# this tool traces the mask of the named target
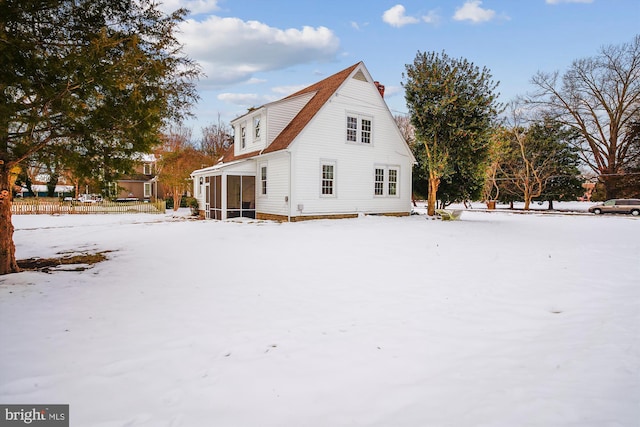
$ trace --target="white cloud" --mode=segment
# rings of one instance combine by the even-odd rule
[[[276,100],[276,97],[270,96],[259,95],[254,93],[222,93],[217,96],[217,99],[225,102],[244,107],[253,107],[262,105],[267,103]]]
[[[440,17],[435,10],[431,10],[433,11],[429,11],[427,15],[422,16],[422,20],[426,23],[432,24],[436,24],[440,21]]]
[[[385,88],[385,98],[389,98],[399,94],[404,94],[404,88],[401,86],[390,85],[386,85]]]
[[[300,29],[279,29],[257,21],[244,21],[238,18],[223,18],[211,15],[205,21],[187,20],[181,24],[180,40],[185,46],[186,53],[201,64],[207,76],[203,81],[215,87],[251,79],[258,72],[282,69],[298,64],[332,61],[339,52],[340,42],[336,35],[326,27],[313,27],[305,26]]]
[[[408,24],[414,24],[420,22],[417,18],[405,15],[406,11],[404,6],[400,4],[397,4],[384,12],[382,16],[384,22],[392,26],[397,27],[401,27]]]
[[[264,83],[268,80],[264,79],[255,78],[251,78],[246,81],[246,84],[259,84]]]
[[[310,86],[308,84],[305,84],[301,85],[296,85],[280,86],[274,87],[271,89],[273,92],[285,97],[291,94],[303,89],[308,86]]]
[[[370,24],[368,22],[360,23],[359,23],[355,21],[350,21],[350,26],[354,29],[358,31],[362,30],[362,29]]]
[[[212,12],[219,9],[218,0],[162,0],[158,8],[166,13],[171,13],[180,8],[188,9],[192,15]]]
[[[467,20],[471,21],[475,23],[484,22],[489,21],[495,17],[495,11],[490,9],[483,9],[481,6],[483,1],[479,0],[469,0],[464,3],[462,7],[457,8],[453,17],[454,20],[462,21]]]

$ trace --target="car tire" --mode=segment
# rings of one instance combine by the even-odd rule
[[[598,215],[602,214],[602,210],[598,208],[597,208],[593,210],[594,214]]]
[[[631,215],[635,216],[639,216],[640,214],[640,210],[636,209],[635,209],[631,211]]]

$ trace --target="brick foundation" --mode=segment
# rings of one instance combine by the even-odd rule
[[[353,214],[335,214],[319,215],[297,216],[293,216],[290,218],[291,222],[297,222],[309,220],[328,219],[340,219],[357,218],[359,214],[355,213]],[[270,220],[282,222],[288,222],[288,216],[256,212],[256,219],[265,220]],[[392,216],[409,216],[410,212],[394,212],[392,213],[384,213],[366,214],[369,215]]]

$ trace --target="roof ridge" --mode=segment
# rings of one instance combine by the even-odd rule
[[[287,97],[288,98],[315,91],[315,94],[272,142],[263,152],[266,153],[277,151],[287,148],[328,100],[337,90],[348,77],[362,62],[359,62]]]
[[[222,159],[222,163],[226,163],[238,159],[252,157],[261,154],[274,152],[288,148],[295,139],[322,107],[352,73],[357,68],[364,63],[361,61],[328,77],[283,98],[277,101],[291,98],[312,92],[316,92],[273,140],[271,144],[262,150],[237,156],[234,155],[234,144],[232,144],[224,154]]]

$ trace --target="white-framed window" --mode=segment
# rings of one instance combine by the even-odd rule
[[[241,148],[243,148],[243,150],[246,146],[246,128],[245,126],[241,126],[240,131]]]
[[[374,193],[376,196],[380,196],[384,195],[384,175],[385,169],[383,168],[375,168],[374,175]]]
[[[268,166],[264,165],[260,167],[260,194],[266,196],[267,194],[267,167]]]
[[[372,121],[369,119],[362,118],[361,121],[361,125],[360,142],[369,144],[370,142],[371,144],[372,125]]]
[[[144,185],[144,197],[146,198],[151,197],[152,189],[152,184],[149,182],[145,182]]]
[[[255,140],[260,139],[261,133],[261,118],[258,116],[253,119],[254,131],[254,138]]]
[[[350,142],[356,142],[357,140],[357,128],[358,128],[357,124],[358,122],[357,117],[353,116],[347,116],[347,141]]]
[[[398,173],[398,169],[396,168],[389,168],[388,171],[388,185],[387,190],[388,188],[387,194],[390,196],[395,196],[397,195]]]
[[[374,168],[374,196],[379,197],[398,197],[399,179],[399,166],[381,165],[376,165]]]
[[[346,124],[346,142],[352,143],[371,144],[373,139],[373,121],[372,117],[354,113],[347,113]]]
[[[152,175],[152,164],[150,163],[144,163],[143,166],[143,174],[146,175]]]
[[[336,165],[335,161],[322,161],[320,170],[321,178],[321,182],[320,195],[323,197],[336,197]]]

